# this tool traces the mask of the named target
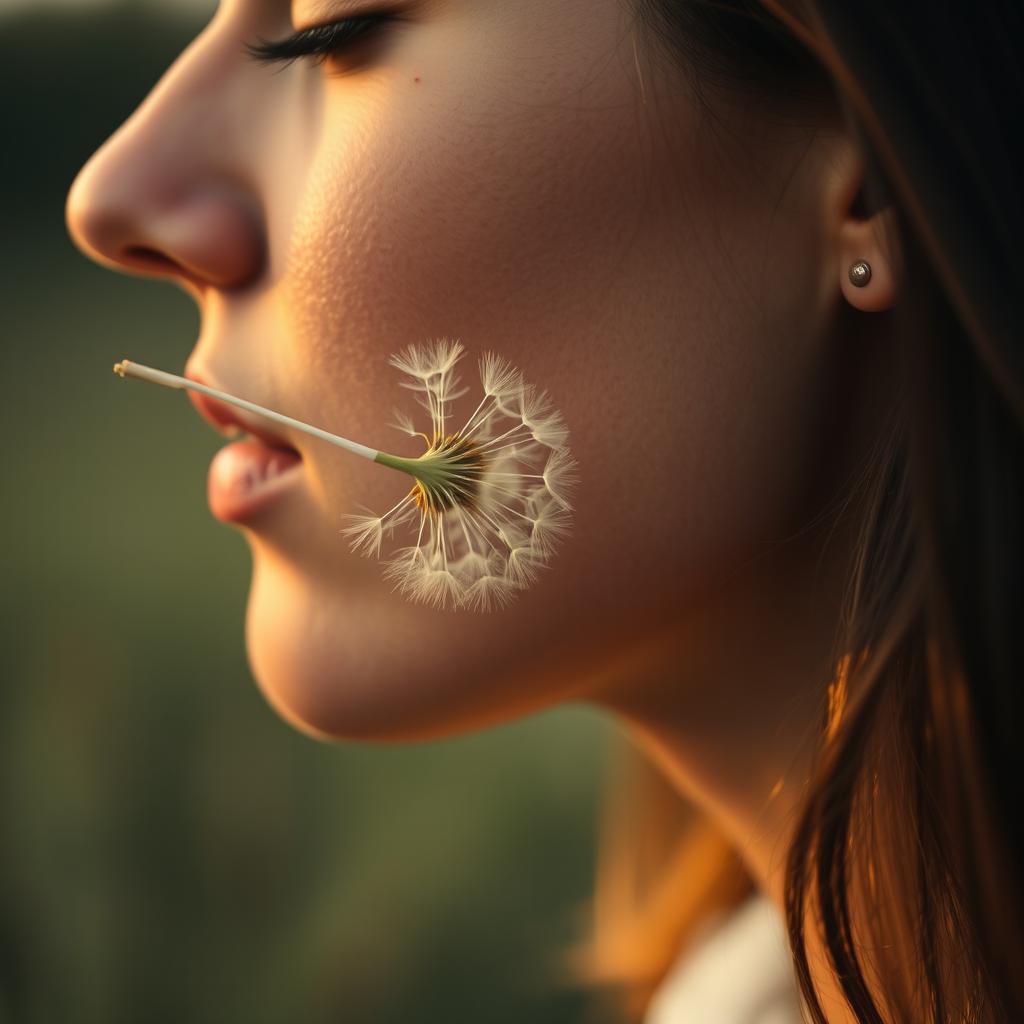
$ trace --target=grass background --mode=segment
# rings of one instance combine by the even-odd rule
[[[40,8],[0,14],[0,100],[3,116],[0,308],[4,498],[0,506],[0,671],[0,796],[4,827],[0,855],[0,1024],[362,1022],[569,1022],[589,1018],[585,993],[551,984],[544,965],[575,933],[591,891],[599,794],[612,725],[591,709],[571,706],[456,740],[388,747],[317,743],[275,717],[255,687],[244,656],[242,627],[251,560],[242,536],[212,519],[205,502],[206,465],[221,440],[172,395],[123,386],[110,367],[121,356],[170,369],[182,367],[199,328],[193,301],[170,284],[121,276],[93,264],[73,247],[64,224],[64,199],[77,170],[141,101],[206,20],[191,6],[167,14],[138,0],[58,13]]]

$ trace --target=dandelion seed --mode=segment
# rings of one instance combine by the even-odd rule
[[[484,611],[495,608],[505,607],[511,601],[516,586],[508,576],[487,574],[479,577],[466,590],[462,602],[473,611]]]
[[[530,544],[524,544],[512,548],[509,554],[507,566],[507,575],[511,582],[518,586],[525,586],[533,582],[536,577],[540,565],[536,558],[536,551]]]
[[[410,437],[419,436],[423,436],[428,443],[430,439],[416,430],[411,417],[403,411],[396,408],[394,411],[395,421],[390,425],[400,432]]]
[[[531,537],[535,548],[540,555],[546,557],[552,553],[559,542],[568,532],[570,528],[570,521],[566,511],[551,504],[547,504],[537,509],[536,516],[532,519],[533,527]]]
[[[523,424],[530,430],[535,440],[552,449],[563,449],[569,433],[562,423],[560,414],[552,408],[550,400],[545,392],[539,392],[531,386],[523,392],[520,405],[520,413]]]
[[[382,516],[373,514],[372,510],[366,509],[367,514],[360,515],[352,514],[343,514],[343,518],[352,520],[352,524],[340,531],[353,538],[351,544],[353,550],[368,554],[379,555],[384,533],[393,531],[394,527],[413,515],[415,502],[411,495],[407,495],[397,505]],[[405,510],[402,514],[389,519],[395,512]]]
[[[578,483],[578,476],[576,472],[577,464],[565,449],[557,449],[552,451],[548,457],[542,477],[545,486],[554,498],[565,508],[571,510],[572,506],[569,496],[573,487]]]
[[[485,396],[503,397],[511,395],[523,387],[522,375],[504,359],[491,352],[486,352],[481,356],[479,364],[480,374]]]
[[[578,481],[577,464],[567,448],[568,430],[547,393],[525,382],[520,371],[490,351],[479,357],[479,372],[483,396],[461,428],[450,431],[451,402],[467,393],[455,369],[465,350],[458,340],[443,339],[422,345],[411,344],[388,360],[409,379],[398,382],[430,416],[429,430],[417,430],[413,418],[398,408],[391,426],[410,437],[421,437],[427,449],[415,459],[378,451],[204,385],[125,360],[115,365],[115,372],[172,387],[196,390],[301,430],[412,477],[413,485],[388,511],[378,515],[363,505],[363,512],[342,514],[349,524],[341,529],[358,555],[380,557],[384,540],[406,524],[416,541],[397,548],[383,562],[383,576],[403,597],[435,607],[485,611],[506,607],[518,592],[532,585],[571,529],[572,491]]]
[[[383,519],[378,516],[353,516],[348,517],[355,520],[355,524],[341,531],[354,537],[352,544],[353,551],[362,549],[367,554],[379,555],[383,536]]]

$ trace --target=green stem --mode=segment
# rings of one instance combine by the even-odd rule
[[[425,464],[422,460],[398,456],[379,451],[373,456],[373,461],[416,477],[421,476]]]

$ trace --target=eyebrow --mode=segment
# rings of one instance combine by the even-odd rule
[[[314,25],[318,24],[327,16],[343,16],[356,7],[364,7],[366,0],[290,0],[295,24]],[[438,0],[420,0],[420,3],[403,5],[392,13],[406,12],[409,7],[418,11],[422,9],[433,9]],[[388,9],[380,0],[376,0],[359,12],[369,15],[385,13]]]
[[[340,10],[343,14],[345,10],[355,6],[358,0],[293,0],[292,6],[303,14],[304,19],[307,14],[311,20],[326,14],[336,13]]]

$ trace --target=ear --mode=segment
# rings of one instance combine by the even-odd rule
[[[838,283],[844,299],[855,308],[865,312],[880,312],[895,305],[899,290],[899,267],[893,264],[901,259],[894,212],[889,206],[872,213],[867,210],[864,193],[865,161],[859,146],[853,137],[844,129],[828,138],[827,159],[824,185],[828,224],[827,234],[833,247],[827,265],[829,274],[838,274]],[[857,284],[850,278],[850,269],[862,260],[870,266],[870,276],[866,283]],[[826,283],[827,290],[831,291],[834,285]]]
[[[851,204],[840,225],[837,242],[840,285],[844,298],[854,307],[865,312],[879,312],[890,308],[895,304],[898,294],[897,268],[894,264],[896,235],[893,211],[887,207],[866,218],[855,214],[855,204]],[[870,276],[865,284],[855,284],[850,275],[851,268],[862,260],[870,266]]]

